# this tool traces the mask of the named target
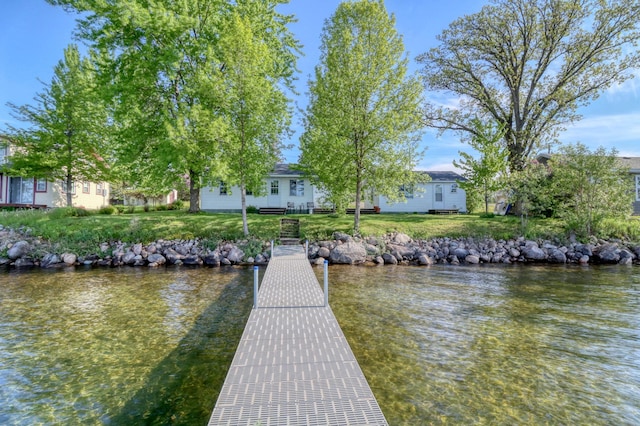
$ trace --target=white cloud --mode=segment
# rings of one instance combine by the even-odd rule
[[[580,142],[590,147],[604,146],[608,147],[621,145],[628,146],[634,151],[636,155],[640,155],[640,111],[620,114],[594,116],[585,118],[569,127],[560,136],[560,140],[564,143],[571,143]]]
[[[609,100],[613,100],[620,97],[621,95],[626,96],[632,95],[634,99],[637,99],[640,91],[640,69],[636,69],[631,72],[636,76],[633,78],[631,78],[621,83],[617,83],[612,85],[605,91],[605,95]]]

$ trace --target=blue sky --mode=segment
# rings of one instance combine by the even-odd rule
[[[34,95],[44,87],[39,81],[50,82],[55,64],[61,59],[65,47],[72,42],[76,18],[60,8],[51,6],[43,0],[18,0],[3,2],[3,12],[0,16],[0,132],[8,122],[16,124],[6,103],[11,102],[19,105],[33,102]],[[639,77],[609,89],[587,107],[580,109],[584,119],[569,127],[560,137],[563,143],[582,142],[592,149],[602,146],[617,149],[620,155],[640,157],[640,70]],[[459,0],[442,2],[433,0],[386,0],[387,11],[395,14],[397,30],[403,36],[412,72],[420,69],[414,60],[416,56],[434,46],[437,35],[457,17],[476,12],[487,2],[483,0]],[[324,22],[334,12],[340,0],[292,0],[290,4],[282,7],[280,11],[296,15],[298,22],[292,25],[291,29],[303,45],[304,56],[299,59],[298,66],[300,70],[298,89],[301,95],[295,100],[298,107],[304,108],[306,104],[306,83],[318,61],[320,35]],[[460,143],[456,134],[446,133],[440,137],[433,131],[427,130],[421,143],[428,149],[418,168],[429,170],[453,170],[452,161],[459,158],[458,151],[469,151],[468,147]],[[289,142],[296,146],[301,132],[299,117],[294,117],[293,126],[294,134]],[[284,152],[286,162],[296,162],[299,153],[295,148]]]

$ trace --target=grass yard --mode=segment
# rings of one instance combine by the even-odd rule
[[[94,250],[99,243],[108,241],[139,242],[147,243],[160,239],[189,239],[198,238],[210,241],[212,246],[223,240],[238,240],[243,238],[241,214],[190,214],[185,211],[159,211],[112,215],[93,214],[79,217],[61,216],[41,211],[0,212],[0,225],[15,228],[29,228],[31,235],[82,251]],[[456,237],[467,236],[506,239],[522,235],[520,220],[516,217],[501,217],[483,218],[476,214],[467,215],[379,214],[361,216],[361,234],[365,236],[379,236],[392,232],[406,233],[416,239],[427,239],[435,237]],[[277,239],[279,232],[279,220],[284,217],[301,219],[301,237],[311,240],[330,239],[334,231],[352,233],[353,215],[297,215],[277,216],[248,214],[250,237],[265,240]],[[553,219],[531,219],[526,235],[530,238],[551,238],[562,233],[562,223]]]

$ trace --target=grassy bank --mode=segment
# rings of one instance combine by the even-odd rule
[[[147,243],[160,239],[186,239],[199,238],[209,241],[212,246],[223,240],[238,240],[243,238],[241,216],[237,214],[189,214],[184,211],[160,211],[110,215],[94,214],[78,217],[39,211],[0,212],[0,224],[6,227],[17,228],[21,227],[28,228],[32,236],[37,236],[55,243],[61,249],[70,249],[81,253],[94,251],[99,243],[108,241],[139,242]],[[428,239],[438,237],[458,237],[465,236],[507,239],[523,235],[520,218],[511,216],[503,217],[499,216],[486,218],[476,214],[444,216],[416,214],[381,214],[361,216],[361,235],[378,236],[392,232],[406,233],[416,239]],[[340,215],[287,215],[301,220],[301,237],[311,240],[329,239],[335,230],[351,234],[354,216]],[[280,216],[248,214],[249,228],[253,238],[265,240],[278,239]],[[560,239],[564,237],[561,222],[555,219],[537,219],[531,219],[524,234],[528,238]],[[603,238],[620,238],[640,240],[640,218],[636,217],[629,221],[608,224],[609,235],[602,235]]]

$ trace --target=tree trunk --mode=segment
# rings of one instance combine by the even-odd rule
[[[358,236],[360,234],[359,230],[360,214],[360,204],[362,195],[361,192],[361,188],[362,186],[360,176],[360,172],[358,169],[357,173],[356,194],[354,218],[354,236]]]
[[[72,181],[72,177],[70,173],[68,173],[66,177],[66,203],[67,207],[72,207],[73,203],[72,198],[73,194],[72,193],[72,186],[73,182]]]
[[[244,183],[242,183],[241,186],[241,202],[242,212],[243,232],[245,237],[249,235],[246,206],[246,189]]]
[[[191,170],[189,171],[190,185],[189,191],[190,195],[190,202],[189,213],[196,213],[200,211],[199,200],[200,202],[199,195],[199,174]]]

